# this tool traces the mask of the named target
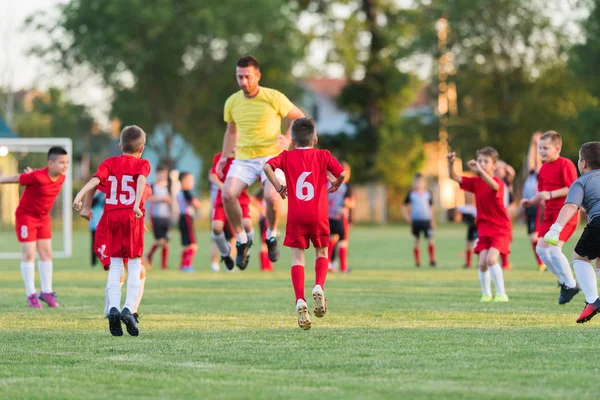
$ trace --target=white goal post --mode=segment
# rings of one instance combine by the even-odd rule
[[[73,149],[72,140],[68,138],[0,138],[0,159],[6,157],[10,157],[11,153],[23,154],[36,153],[47,153],[50,147],[55,146],[63,147],[67,151],[69,160],[69,168],[59,196],[62,200],[61,209],[63,213],[59,216],[62,220],[62,248],[54,249],[54,242],[53,245],[53,258],[67,258],[72,256],[72,170],[73,166],[72,159],[72,153]],[[20,248],[19,251],[0,251],[0,259],[17,259],[21,258]],[[45,167],[45,164],[41,165],[30,165],[30,167],[36,169]],[[22,173],[23,171],[10,171],[16,173]]]

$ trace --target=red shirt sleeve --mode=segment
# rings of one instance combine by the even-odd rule
[[[468,177],[462,176],[462,183],[460,184],[460,188],[465,191],[470,192],[474,192],[475,190],[475,183],[477,179],[476,177]]]
[[[37,170],[29,173],[24,173],[19,175],[19,184],[25,186],[33,184],[38,182],[37,174],[36,173]]]
[[[142,163],[141,161],[139,168],[139,174],[137,175],[142,175],[146,177],[147,178],[150,173],[151,167],[149,161],[145,159],[141,159]]]
[[[562,177],[566,187],[570,187],[577,178],[577,173],[576,169],[574,165],[570,160],[566,159],[565,160],[564,164],[565,164],[561,170]]]
[[[104,160],[100,165],[94,176],[98,178],[103,182],[107,179],[110,174],[110,168],[108,164],[108,160]]]
[[[287,150],[277,156],[272,158],[267,161],[267,163],[273,167],[273,169],[280,169],[285,170],[285,162]]]
[[[220,159],[221,155],[220,151],[219,153],[216,154],[213,159],[213,163],[211,169],[211,173],[216,175],[217,174],[216,167],[217,164]]]
[[[326,152],[328,159],[328,168],[327,166],[328,171],[332,173],[336,178],[343,172],[344,172],[344,168],[343,167],[335,157],[328,151],[326,151]]]

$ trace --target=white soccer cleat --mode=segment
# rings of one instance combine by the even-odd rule
[[[219,263],[212,263],[211,266],[211,271],[214,272],[218,272],[220,271],[220,267]]]
[[[320,285],[315,285],[314,290],[313,288],[312,295],[314,300],[314,304],[313,313],[316,317],[321,318],[325,315],[327,311],[326,300],[323,289]]]
[[[303,330],[307,330],[311,328],[311,322],[307,304],[304,300],[300,299],[296,303],[296,308],[298,315],[298,324]]]

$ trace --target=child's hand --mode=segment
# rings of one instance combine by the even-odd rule
[[[550,199],[550,193],[547,191],[542,191],[541,193],[540,191],[538,195],[540,199],[545,201]]]
[[[472,170],[476,172],[480,171],[479,170],[479,166],[476,160],[470,160],[467,162],[467,166]]]
[[[283,185],[280,190],[278,192],[281,197],[281,198],[285,200],[287,196],[287,186]]]
[[[27,167],[24,169],[24,173],[26,174],[30,173],[34,171],[33,168],[29,167]]]
[[[83,207],[80,212],[80,216],[88,221],[91,220],[93,216],[92,209],[90,208]]]
[[[529,207],[533,206],[533,202],[529,199],[524,198],[520,201],[520,205],[525,208],[529,208]]]
[[[145,223],[143,224],[144,230],[145,232],[149,232],[149,229]]]
[[[335,181],[331,183],[331,185],[328,190],[328,193],[333,193],[337,191],[341,185],[342,182],[340,182],[337,180],[335,180]]]
[[[451,152],[447,154],[446,157],[448,160],[449,164],[453,164],[455,162],[456,158],[456,154],[455,152]]]
[[[138,219],[143,217],[143,213],[140,208],[139,206],[134,206],[133,211],[135,215]]]
[[[76,196],[74,200],[73,205],[74,210],[79,211],[81,210],[83,205],[80,196]]]

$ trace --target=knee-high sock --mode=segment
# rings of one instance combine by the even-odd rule
[[[318,257],[315,262],[315,285],[320,285],[323,289],[326,278],[328,270],[328,265],[329,263],[327,257]]]
[[[491,275],[489,269],[485,271],[478,270],[479,277],[480,283],[482,290],[482,295],[487,296],[492,296],[491,285]]]
[[[122,258],[115,258],[111,257],[111,263],[108,275],[107,284],[107,290],[109,302],[109,310],[113,307],[120,311],[121,295],[121,286],[120,282],[121,276],[123,272],[124,267]]]
[[[597,278],[596,277],[595,268],[588,262],[581,260],[573,260],[573,266],[575,270],[577,276],[577,280],[585,296],[587,303],[591,303],[595,302],[598,298]]]
[[[506,295],[505,291],[503,275],[502,267],[500,267],[500,265],[496,263],[488,268],[494,281],[496,289],[496,294],[502,296]]]
[[[304,290],[304,285],[305,275],[304,266],[300,265],[295,265],[291,267],[291,277],[296,299],[296,303],[300,299],[305,301]]]
[[[562,272],[561,268],[557,269],[553,263],[552,259],[550,256],[549,249],[544,247],[536,246],[536,252],[538,256],[546,266],[548,270],[554,274],[558,278],[559,283],[563,284],[564,280],[562,276]]]
[[[570,265],[568,260],[562,251],[561,247],[553,246],[549,246],[549,253],[553,263],[554,267],[561,270],[565,285],[570,288],[574,288],[576,286],[576,282]]]
[[[162,249],[161,268],[163,269],[167,269],[168,267],[168,261],[169,249],[169,245],[168,243],[164,245]]]
[[[25,286],[26,291],[26,295],[29,296],[36,293],[35,284],[35,269],[34,262],[21,261],[20,266],[22,276]]]
[[[124,308],[128,308],[132,312],[134,312],[139,295],[141,284],[140,274],[142,269],[141,260],[138,258],[129,260],[126,298]]]
[[[211,237],[213,241],[217,247],[221,255],[222,256],[226,256],[230,254],[230,246],[225,236],[224,232],[220,232],[222,233],[218,234],[211,233]]]
[[[44,261],[38,260],[38,268],[40,276],[41,286],[41,292],[46,293],[52,293],[52,285],[53,265],[53,261]]]

